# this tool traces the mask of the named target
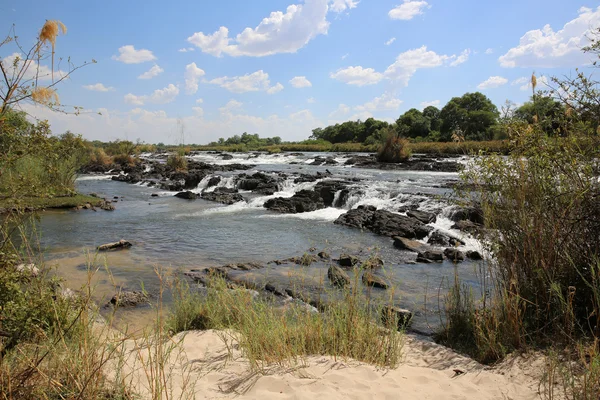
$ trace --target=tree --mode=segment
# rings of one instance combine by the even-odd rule
[[[541,129],[548,135],[561,135],[565,133],[562,129],[562,124],[565,118],[565,109],[562,104],[551,96],[547,96],[542,93],[537,93],[532,96],[531,101],[525,103],[514,111],[514,118],[524,121],[530,124],[539,123]]]
[[[468,140],[490,140],[493,136],[493,130],[491,129],[497,122],[499,115],[497,107],[482,93],[477,92],[475,93],[468,93],[460,97],[453,97],[440,112],[440,116],[442,123],[440,127],[442,140],[446,141],[450,141],[453,134],[459,134]]]
[[[431,121],[424,116],[422,112],[414,108],[412,108],[398,118],[396,122],[398,134],[402,136],[413,138],[420,137],[426,137],[429,133],[431,129]]]

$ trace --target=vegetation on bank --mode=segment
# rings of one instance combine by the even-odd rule
[[[439,334],[439,340],[470,355],[479,361],[490,363],[500,359],[510,352],[541,348],[550,351],[549,366],[544,387],[551,398],[557,382],[568,399],[597,399],[600,388],[600,241],[600,166],[599,107],[600,83],[578,72],[576,79],[554,80],[561,90],[556,96],[568,112],[552,122],[537,114],[529,121],[514,120],[506,125],[513,149],[508,157],[489,156],[476,158],[463,174],[463,182],[474,191],[462,193],[461,200],[468,205],[481,209],[486,227],[478,234],[492,256],[481,272],[482,293],[477,297],[457,276],[446,299],[446,324]],[[532,109],[537,113],[549,103],[534,94]],[[589,51],[599,54],[598,37]],[[537,81],[533,75],[531,83],[535,91]]]
[[[89,204],[94,207],[100,207],[104,202],[104,200],[96,197],[80,194],[74,194],[74,195],[47,197],[31,196],[33,197],[6,198],[0,199],[0,214],[4,211],[16,209],[25,209],[29,211],[35,211],[49,209],[58,209],[73,208]]]

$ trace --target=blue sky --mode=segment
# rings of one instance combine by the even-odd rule
[[[169,1],[44,2],[24,0],[8,5],[0,4],[0,25],[7,28],[14,23],[22,43],[30,43],[46,19],[60,19],[68,28],[67,35],[58,37],[56,54],[77,64],[94,59],[98,62],[77,71],[58,88],[62,104],[82,106],[86,111],[78,116],[59,114],[29,104],[22,107],[32,115],[49,120],[56,134],[68,129],[90,139],[107,140],[124,139],[171,143],[178,142],[177,120],[184,122],[186,143],[203,143],[244,132],[295,140],[307,139],[313,128],[351,119],[377,118],[392,121],[408,109],[434,104],[441,108],[452,97],[480,90],[499,106],[509,99],[520,104],[528,99],[527,81],[533,71],[540,77],[559,76],[589,64],[590,58],[578,50],[587,43],[586,35],[595,27],[600,27],[600,7],[597,1],[563,0],[508,0],[501,2],[474,0],[274,0]],[[8,44],[0,48],[0,56],[7,62],[18,50]]]

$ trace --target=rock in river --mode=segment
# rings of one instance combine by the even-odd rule
[[[188,200],[194,200],[198,198],[198,194],[195,193],[190,191],[183,191],[185,192],[180,192],[176,194],[175,193],[175,197]]]
[[[222,187],[218,187],[212,192],[202,192],[201,198],[205,200],[213,201],[229,205],[245,200],[241,194],[237,193],[237,189],[228,188]]]
[[[344,287],[350,284],[350,278],[346,272],[340,267],[335,265],[331,265],[328,270],[328,277],[332,284],[333,285],[339,287]]]
[[[424,224],[420,221],[414,218],[404,216],[383,210],[378,210],[372,206],[359,206],[357,209],[353,209],[342,215],[334,223],[349,226],[371,231],[384,236],[393,237],[398,236],[398,237],[422,239],[430,233],[433,228]]]
[[[132,247],[132,243],[126,240],[121,239],[120,241],[101,245],[96,248],[100,251],[104,251],[113,250],[123,249]]]
[[[271,199],[264,203],[264,207],[270,210],[282,213],[300,213],[314,211],[325,208],[325,205],[319,193],[309,190],[301,190],[290,198],[282,198],[282,197]]]
[[[139,291],[121,291],[113,296],[109,302],[109,305],[112,305],[116,307],[133,307],[148,302],[148,295],[143,292]]]
[[[373,272],[367,271],[363,274],[362,278],[363,284],[367,285],[365,286],[375,287],[383,289],[387,289],[389,286],[387,282],[381,277],[372,273]]]

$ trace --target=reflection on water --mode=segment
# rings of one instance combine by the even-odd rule
[[[69,286],[76,288],[86,284],[88,277],[87,265],[98,245],[122,239],[130,240],[134,245],[131,249],[103,254],[93,264],[95,268],[94,283],[97,301],[103,305],[114,293],[115,285],[137,290],[143,285],[151,293],[159,289],[155,269],[160,266],[166,270],[200,268],[236,262],[265,262],[301,255],[313,247],[326,251],[335,257],[344,252],[359,254],[364,258],[375,252],[385,261],[385,274],[396,285],[395,300],[403,306],[419,312],[416,324],[426,325],[423,314],[426,295],[435,295],[442,280],[454,274],[453,264],[409,264],[415,255],[393,248],[391,239],[343,226],[335,225],[332,221],[348,209],[363,204],[370,204],[395,212],[401,206],[421,197],[420,209],[440,211],[436,228],[449,231],[451,222],[443,216],[443,208],[447,206],[442,197],[449,193],[444,184],[457,178],[457,174],[419,172],[366,170],[347,167],[326,167],[337,177],[361,179],[343,209],[330,208],[305,214],[289,215],[275,214],[261,207],[267,196],[244,195],[250,198],[249,202],[226,206],[202,200],[188,201],[176,198],[169,193],[153,188],[88,177],[78,180],[78,190],[84,193],[93,192],[111,199],[117,196],[116,211],[55,211],[44,213],[40,223],[43,247],[47,250],[47,258],[57,265],[58,273],[66,279]],[[324,167],[273,162],[256,166],[256,171],[295,173],[324,172]],[[290,268],[269,265],[266,269],[254,272],[281,281],[289,280]],[[468,262],[458,265],[462,277],[475,282],[475,265]],[[324,279],[327,266],[323,263],[308,270]],[[289,185],[276,195],[291,196],[301,185]],[[472,247],[478,244],[471,238],[467,244]],[[430,316],[430,321],[435,323],[438,317]],[[427,307],[437,307],[436,301]],[[159,197],[150,197],[157,192]]]

